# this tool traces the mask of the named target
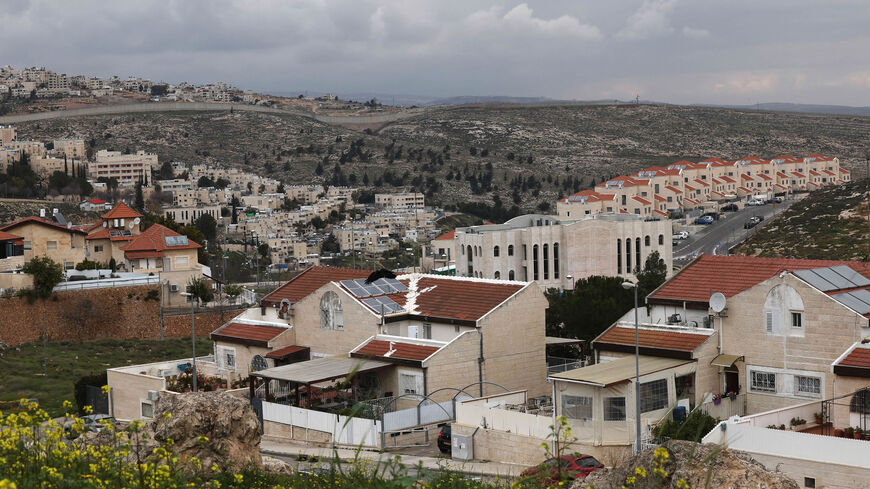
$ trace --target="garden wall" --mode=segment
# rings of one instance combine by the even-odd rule
[[[45,313],[48,341],[82,341],[109,338],[119,339],[134,338],[160,338],[160,311],[157,286],[148,285],[141,286],[105,288],[75,291],[58,292],[44,302],[36,300],[31,303],[25,298],[0,298],[0,342],[13,346],[41,340],[43,328],[43,309]],[[179,316],[165,316],[164,321],[164,337],[190,336],[190,314]],[[219,311],[196,314],[196,328],[198,336],[205,336],[222,324]],[[238,311],[229,310],[224,312],[225,321],[231,319]]]

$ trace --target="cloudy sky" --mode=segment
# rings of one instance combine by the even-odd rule
[[[542,96],[569,99],[631,99],[638,93],[642,99],[679,103],[753,104],[757,102],[789,102],[870,106],[870,2],[863,0],[616,0],[458,0],[374,0],[156,1],[0,0],[0,64],[45,66],[69,74],[140,76],[171,82],[225,81],[240,87],[269,91],[315,90],[342,93],[384,93],[435,96],[476,95]]]

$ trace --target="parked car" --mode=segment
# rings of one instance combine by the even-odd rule
[[[754,227],[759,223],[761,222],[761,219],[757,216],[753,216],[748,219],[744,224],[744,229],[750,229]]]
[[[83,416],[85,431],[101,432],[108,428],[110,424],[114,426],[117,422],[114,417],[104,414],[94,414],[90,415]]]
[[[761,206],[765,204],[764,200],[758,199],[752,199],[747,202],[748,207],[749,206]]]
[[[694,224],[706,225],[711,224],[715,221],[714,220],[712,216],[706,215],[705,216],[701,216],[697,218],[694,220]]]
[[[783,202],[783,198],[781,197],[775,197],[773,200],[774,203],[781,203]]]
[[[593,471],[604,467],[604,465],[590,455],[576,454],[574,455],[567,455],[556,458],[551,458],[536,466],[527,469],[521,473],[521,477],[526,477],[533,478],[540,483],[547,485],[557,485],[560,481],[560,473],[563,479],[571,480],[588,476]]]
[[[737,204],[733,203],[723,206],[720,210],[723,212],[735,212],[739,210],[739,208]]]
[[[675,233],[674,232],[672,239],[677,240],[687,239],[689,237],[689,233],[686,231],[679,231]]]
[[[707,216],[711,217],[715,220],[718,220],[720,216],[718,212],[716,212],[710,211],[712,212],[707,212],[702,215],[703,216]]]
[[[451,453],[452,447],[451,436],[451,426],[448,424],[443,426],[439,433],[437,440],[437,444],[440,451],[445,454]]]

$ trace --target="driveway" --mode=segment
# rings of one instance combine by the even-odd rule
[[[769,224],[772,219],[780,214],[798,200],[802,199],[805,195],[799,195],[780,204],[766,204],[762,206],[747,206],[736,212],[731,212],[720,215],[720,219],[709,225],[698,225],[690,224],[684,228],[690,232],[690,236],[687,240],[678,241],[673,250],[674,264],[678,266],[683,266],[702,253],[706,254],[727,255],[728,249],[746,239],[762,227]],[[756,215],[765,217],[763,221],[752,229],[744,229],[744,223],[751,217]]]

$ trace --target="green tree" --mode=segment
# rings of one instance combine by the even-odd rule
[[[330,234],[321,244],[321,252],[330,252],[337,253],[340,251],[340,247],[339,243],[334,234]]]
[[[215,182],[211,179],[208,177],[204,175],[199,178],[197,183],[198,187],[202,188],[209,187],[213,187],[215,186]]]
[[[642,270],[636,272],[639,290],[638,289],[639,299],[645,297],[658,287],[665,282],[668,270],[666,264],[657,251],[654,251],[648,255]]]
[[[142,182],[137,182],[135,189],[135,199],[134,203],[135,209],[141,212],[143,211],[145,207],[142,186]]]
[[[591,276],[576,281],[574,291],[564,291],[557,289],[549,289],[546,293],[550,306],[546,312],[547,335],[581,339],[590,341],[600,334],[628,311],[632,309],[634,304],[633,291],[624,289],[621,284],[625,281],[622,277]]]
[[[242,294],[243,289],[240,285],[236,284],[228,284],[223,288],[224,294],[228,296],[231,301],[235,301],[238,296]]]
[[[265,261],[266,260],[268,259],[270,254],[270,248],[268,244],[269,243],[262,243],[257,247],[257,251]]]
[[[216,239],[217,235],[217,220],[209,214],[203,214],[195,220],[193,224],[202,234],[209,243],[213,243]]]
[[[223,189],[227,188],[230,184],[231,182],[223,177],[219,177],[214,183],[214,187],[217,189]]]
[[[213,301],[214,295],[209,284],[205,281],[199,278],[192,278],[188,282],[186,289],[186,292],[191,295],[201,304],[207,303]]]
[[[174,171],[172,166],[170,162],[164,161],[160,168],[158,172],[158,179],[163,180],[169,180],[174,178]]]
[[[43,300],[47,299],[52,295],[54,287],[63,280],[63,267],[49,257],[34,257],[22,267],[22,272],[33,275],[34,279],[34,292],[37,297]]]

